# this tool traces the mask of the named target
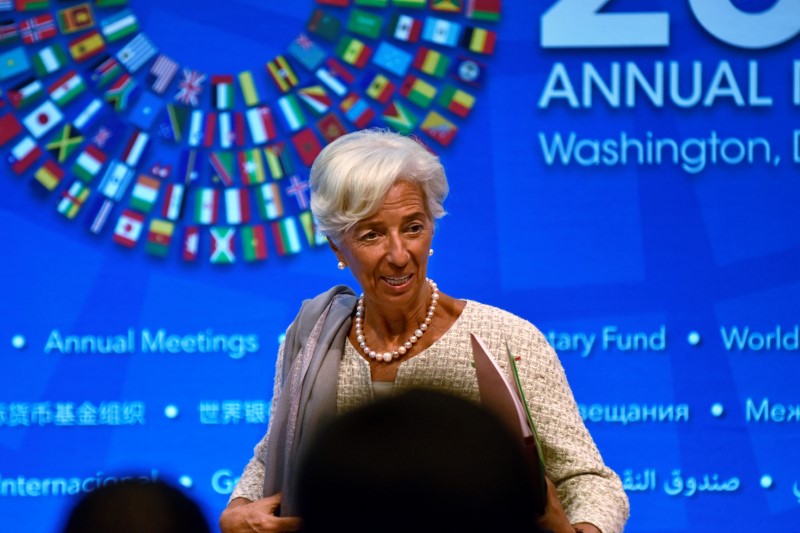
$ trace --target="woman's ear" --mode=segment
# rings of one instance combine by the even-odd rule
[[[326,237],[328,243],[330,247],[336,256],[340,261],[343,260],[340,254],[340,252],[339,248],[336,244],[330,237]]]

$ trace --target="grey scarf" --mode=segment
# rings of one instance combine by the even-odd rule
[[[287,332],[284,344],[284,362],[276,371],[281,376],[281,387],[272,419],[266,447],[264,489],[265,497],[282,491],[281,515],[286,516],[297,516],[294,493],[294,485],[297,461],[322,422],[335,415],[339,367],[357,298],[349,287],[339,285],[312,299],[304,301],[300,311]]]

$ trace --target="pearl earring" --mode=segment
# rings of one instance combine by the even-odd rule
[[[346,264],[342,261],[339,261],[337,264],[337,268],[340,270],[344,270],[346,268]]]
[[[431,247],[431,249],[429,249],[428,255],[430,256],[434,255],[434,251]]]

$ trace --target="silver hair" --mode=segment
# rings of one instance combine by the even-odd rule
[[[426,200],[428,212],[432,218],[437,219],[445,215],[443,203],[449,189],[443,166],[438,157],[430,152],[416,139],[387,130],[377,129],[366,129],[341,136],[323,149],[312,165],[310,176],[311,196],[311,208],[321,232],[336,242],[357,222],[375,213],[393,185],[402,180],[420,186]]]

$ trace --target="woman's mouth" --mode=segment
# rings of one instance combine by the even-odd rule
[[[401,286],[405,284],[410,280],[412,276],[410,274],[405,276],[397,276],[387,277],[389,276],[383,278],[389,285],[394,286]]]

